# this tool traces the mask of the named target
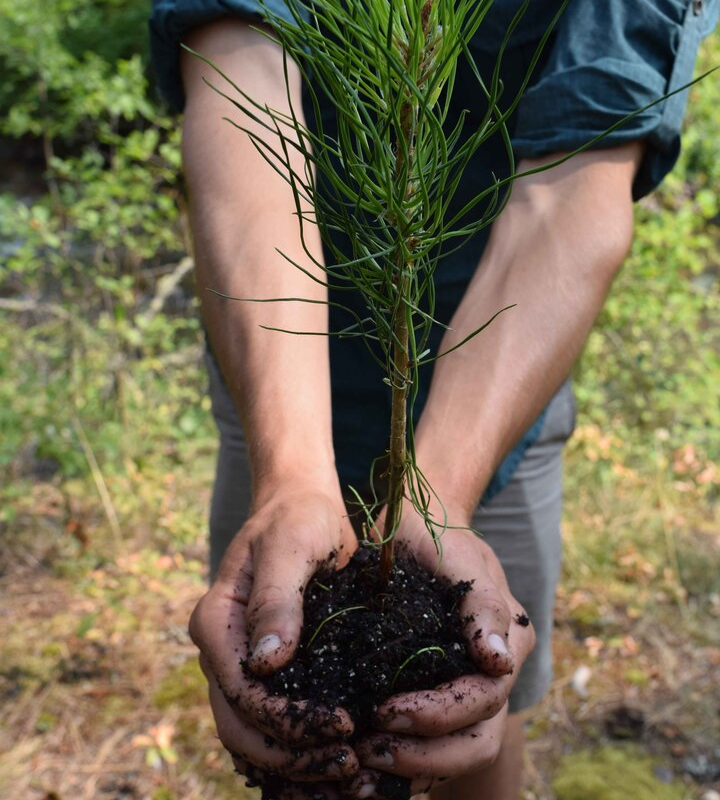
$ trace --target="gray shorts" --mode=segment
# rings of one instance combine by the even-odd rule
[[[552,675],[551,641],[554,599],[561,564],[562,448],[574,429],[575,405],[570,383],[565,383],[550,403],[539,438],[526,452],[510,483],[486,505],[479,508],[473,518],[473,526],[481,532],[502,563],[512,592],[526,610],[535,628],[538,644],[523,665],[510,698],[510,711],[518,712],[537,703],[548,689]],[[239,417],[214,358],[208,352],[206,359],[209,374],[212,409],[220,434],[220,445],[210,519],[210,557],[211,577],[215,574],[226,548],[247,517],[251,499],[251,479],[246,446]]]

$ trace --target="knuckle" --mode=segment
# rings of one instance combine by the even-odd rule
[[[489,719],[495,717],[503,708],[507,700],[507,692],[505,692],[500,695],[497,695],[487,702],[484,709],[484,718]]]
[[[484,763],[488,766],[494,763],[497,759],[500,753],[501,747],[501,742],[499,737],[493,737],[487,742],[484,753]]]
[[[476,613],[483,614],[489,614],[509,620],[510,616],[510,608],[505,598],[494,588],[487,587],[479,591],[479,595],[475,603],[477,611]]]
[[[425,752],[421,760],[418,760],[417,770],[416,775],[422,778],[431,779],[436,776],[442,774],[446,768],[436,754]]]
[[[412,748],[394,748],[392,752],[394,759],[394,766],[388,771],[401,776],[423,779],[432,778],[439,774],[447,774],[443,770],[442,763],[444,759],[437,753],[432,745],[428,746],[419,745]],[[445,771],[448,765],[445,764]]]
[[[216,717],[215,721],[218,737],[224,748],[235,758],[239,760],[246,761],[250,760],[246,754],[244,744],[235,729],[221,718]]]
[[[251,604],[248,609],[248,619],[250,630],[252,630],[262,618],[287,615],[286,591],[277,585],[266,585],[256,589],[251,600]]]
[[[440,735],[448,733],[457,727],[456,721],[453,717],[453,710],[447,702],[439,711],[432,715],[430,720],[435,731]]]
[[[188,632],[193,642],[198,648],[202,649],[204,625],[203,619],[205,615],[205,609],[207,605],[207,600],[208,596],[206,593],[197,603],[190,616],[188,624]]]

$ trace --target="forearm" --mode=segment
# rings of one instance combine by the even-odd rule
[[[292,330],[321,332],[327,330],[327,310],[325,305],[296,302],[255,303],[226,300],[206,289],[250,299],[291,297],[325,300],[325,289],[293,266],[278,251],[311,270],[311,259],[304,253],[292,191],[258,153],[247,135],[221,119],[226,116],[258,133],[275,148],[277,141],[202,82],[203,76],[233,95],[220,76],[197,58],[184,53],[182,64],[187,103],[183,135],[183,159],[190,192],[190,208],[198,281],[204,319],[217,357],[245,424],[256,491],[290,473],[327,476],[334,469],[331,440],[328,348],[325,336],[298,336],[265,330],[259,326]],[[280,49],[240,20],[225,20],[197,30],[188,44],[218,65],[254,99],[276,110],[289,109]],[[297,69],[290,63],[290,93],[296,113],[301,117],[300,78]],[[305,225],[305,241],[319,260],[322,251],[317,231]],[[297,156],[294,166],[302,173],[303,165]]]
[[[529,427],[571,369],[631,242],[632,228],[631,184],[642,145],[634,144],[619,149],[582,154],[558,168],[517,181],[507,207],[495,224],[485,255],[442,342],[441,353],[460,341],[500,309],[515,303],[476,338],[436,363],[430,394],[416,434],[418,462],[443,500],[471,512],[500,461]],[[519,171],[534,164],[523,163]]]

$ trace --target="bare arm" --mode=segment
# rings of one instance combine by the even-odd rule
[[[255,672],[269,673],[290,659],[298,643],[302,621],[302,590],[320,562],[334,553],[345,559],[356,545],[346,514],[334,465],[331,431],[328,343],[324,336],[297,336],[261,329],[261,325],[285,329],[322,332],[327,329],[327,309],[323,304],[236,302],[209,293],[206,287],[237,297],[256,299],[295,297],[324,300],[324,289],[286,261],[275,248],[311,269],[310,260],[303,251],[291,188],[264,162],[247,136],[222,119],[226,115],[247,128],[253,124],[204,83],[203,76],[220,86],[223,80],[202,61],[186,53],[181,58],[187,101],[183,137],[183,157],[190,193],[190,209],[203,314],[217,358],[244,423],[253,476],[253,504],[250,517],[230,545],[211,588],[193,612],[189,630],[201,653],[219,736],[242,772],[248,763],[295,777],[339,778],[354,772],[358,763],[347,745],[316,744],[318,737],[348,736],[353,724],[342,710],[292,722],[286,712],[287,700],[272,696],[242,668],[246,659]],[[228,19],[200,28],[187,42],[235,80],[254,99],[278,110],[288,110],[281,49],[241,20]],[[300,114],[300,79],[297,69],[290,65],[290,92],[295,110]],[[318,259],[321,251],[317,231],[306,231],[306,239]],[[310,749],[299,759],[298,747]]]
[[[470,343],[437,362],[428,401],[416,432],[417,461],[444,505],[433,510],[439,520],[445,512],[449,526],[466,526],[495,468],[544,407],[571,368],[630,244],[632,233],[631,185],[643,145],[636,145],[582,155],[555,169],[517,181],[509,204],[496,222],[485,255],[445,335],[440,353],[461,341],[500,308],[517,303]],[[503,737],[507,699],[520,666],[534,645],[532,627],[516,623],[523,610],[511,595],[502,568],[490,547],[467,529],[447,529],[442,536],[443,558],[438,568],[435,548],[420,517],[407,505],[398,534],[430,569],[436,568],[450,579],[475,581],[461,608],[471,651],[485,674],[469,676],[434,692],[393,697],[378,710],[382,727],[399,735],[379,737],[395,761],[389,768],[376,755],[376,737],[370,737],[357,747],[363,766],[415,778],[412,791],[425,791],[435,775],[456,776],[493,763]],[[464,703],[453,702],[459,691],[467,699]],[[527,161],[519,169],[535,166]]]
[[[293,336],[260,329],[260,325],[306,331],[327,331],[327,307],[302,303],[255,303],[227,301],[207,291],[207,287],[235,296],[258,299],[296,297],[324,300],[325,290],[287,262],[277,250],[310,269],[312,265],[302,248],[292,194],[286,182],[270,169],[247,136],[222,119],[227,116],[268,140],[270,135],[205,85],[203,77],[231,95],[233,91],[211,68],[197,58],[183,52],[182,67],[187,100],[183,137],[183,158],[190,191],[191,215],[203,316],[229,388],[243,416],[247,433],[257,501],[290,471],[294,476],[300,471],[325,483],[335,473],[331,440],[328,344],[325,336]],[[188,45],[214,62],[256,100],[278,110],[289,110],[280,48],[241,20],[227,19],[199,29],[188,40]],[[290,63],[290,93],[296,113],[301,116],[300,76],[296,66]],[[316,229],[308,229],[306,239],[318,259],[322,250]]]
[[[495,224],[486,252],[442,342],[441,352],[453,346],[500,309],[513,303],[517,306],[501,315],[485,332],[436,364],[430,395],[417,431],[418,460],[442,498],[471,514],[498,464],[533,422],[568,373],[581,348],[631,242],[633,221],[631,185],[643,149],[640,142],[615,149],[584,153],[558,167],[517,181],[507,207]],[[521,162],[520,172],[543,162]]]

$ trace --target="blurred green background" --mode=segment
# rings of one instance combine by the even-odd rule
[[[240,791],[214,738],[183,622],[203,588],[206,512],[216,444],[201,361],[202,339],[188,253],[189,239],[180,168],[178,123],[158,103],[148,68],[145,0],[0,0],[0,592],[0,696],[10,708],[6,731],[0,734],[0,794],[9,798],[118,797],[231,797]],[[670,763],[669,797],[699,797],[717,785],[711,744],[719,722],[704,699],[720,663],[719,491],[720,411],[720,83],[715,75],[692,88],[681,160],[659,191],[638,206],[636,242],[576,369],[579,429],[567,451],[566,563],[558,611],[558,682],[530,734],[538,739],[528,780],[526,798],[590,796],[563,774],[561,759],[568,747],[592,747],[608,738],[603,716],[612,704],[634,701],[662,735],[640,739],[644,752]],[[711,38],[704,46],[697,71],[720,64],[720,41]],[[598,676],[588,698],[571,681],[582,664]],[[679,727],[674,737],[660,723]]]
[[[159,289],[159,279],[172,273],[189,247],[181,181],[178,125],[159,105],[149,76],[146,29],[147,3],[142,0],[29,0],[21,3],[0,0],[0,294],[2,298],[0,438],[0,469],[12,468],[20,451],[69,476],[88,470],[69,419],[75,413],[91,428],[98,457],[111,470],[121,448],[134,460],[146,458],[156,432],[182,448],[191,434],[207,427],[201,376],[187,366],[201,339],[188,279]],[[578,395],[582,420],[617,433],[633,447],[692,445],[702,457],[717,458],[720,432],[718,333],[718,188],[720,176],[720,86],[715,74],[692,90],[682,160],[660,190],[638,208],[636,245],[590,340],[578,371]],[[720,47],[712,40],[704,50],[700,70],[720,60]]]

